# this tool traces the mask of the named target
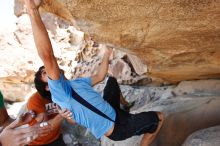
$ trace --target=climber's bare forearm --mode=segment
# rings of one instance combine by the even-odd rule
[[[28,8],[28,12],[30,17],[33,33],[35,44],[39,55],[43,62],[47,73],[50,78],[55,80],[58,79],[59,79],[59,74],[60,74],[58,65],[55,57],[53,51],[51,43],[46,29],[41,19],[39,12],[37,8]]]

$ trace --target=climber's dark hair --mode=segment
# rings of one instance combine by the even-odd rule
[[[50,91],[48,91],[46,90],[46,86],[48,86],[48,83],[42,81],[42,77],[41,73],[42,75],[42,70],[46,68],[43,66],[41,66],[35,74],[34,82],[35,86],[35,87],[41,96],[44,98],[51,100],[51,95]]]

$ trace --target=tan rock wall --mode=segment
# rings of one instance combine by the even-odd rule
[[[206,78],[213,78],[220,77],[219,59],[220,55],[220,0],[196,0],[192,1],[186,0],[156,0],[152,1],[148,0],[136,0],[132,1],[124,0],[113,0],[109,1],[103,0],[44,0],[43,6],[45,9],[73,22],[74,17],[77,25],[85,32],[93,36],[94,40],[114,45],[120,47],[127,48],[126,51],[136,55],[141,58],[148,67],[149,73],[156,81],[167,82],[177,82],[182,80],[186,80]]]

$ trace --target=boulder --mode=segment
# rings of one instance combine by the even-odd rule
[[[67,146],[100,146],[100,140],[98,140],[85,128],[81,126],[77,125],[72,125],[65,121],[62,124],[62,129],[63,139],[66,145]]]
[[[173,94],[176,96],[185,95],[193,95],[198,97],[214,95],[220,95],[220,80],[216,80],[212,79],[213,80],[206,80],[188,81],[183,81],[178,84],[173,90]]]
[[[211,127],[206,129],[200,130],[197,131],[191,134],[186,140],[182,146],[199,146],[197,145],[202,146],[219,146],[220,144],[220,138],[219,140],[220,134],[220,126],[214,126],[216,127]]]
[[[188,136],[194,132],[198,130],[218,125],[220,125],[220,116],[215,116],[220,114],[219,108],[220,102],[220,97],[211,97],[195,98],[188,96],[188,98],[185,97],[181,98],[181,97],[163,100],[162,99],[145,105],[137,110],[131,112],[136,113],[143,111],[152,111],[150,110],[158,111],[162,111],[165,115],[165,121],[158,135],[152,145],[153,146],[178,146],[182,145]],[[140,144],[141,136],[135,136],[126,140],[117,142],[112,141],[105,137],[103,137],[102,142],[102,146],[112,146],[110,145],[119,146],[137,146]]]

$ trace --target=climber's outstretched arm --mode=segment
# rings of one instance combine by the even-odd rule
[[[102,61],[102,62],[96,74],[91,77],[92,79],[92,84],[93,86],[98,83],[104,80],[105,77],[108,71],[109,61],[109,59],[111,55],[113,50],[111,49],[113,48],[106,48]]]
[[[51,79],[55,80],[59,79],[60,71],[59,72],[59,67],[57,63],[57,61],[54,55],[52,46],[46,29],[41,19],[38,9],[41,3],[41,0],[25,0],[25,4],[26,4],[29,15],[31,22],[33,33],[35,43],[38,53],[44,64],[47,74]]]

